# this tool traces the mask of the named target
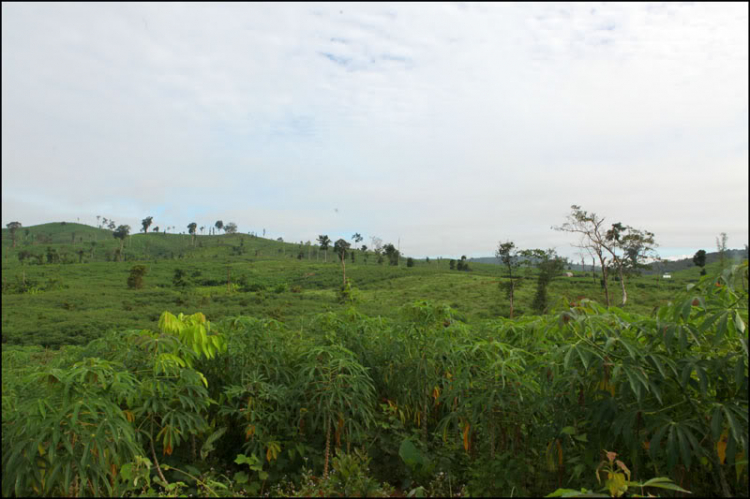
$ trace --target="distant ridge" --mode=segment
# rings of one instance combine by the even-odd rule
[[[692,257],[673,261],[665,261],[660,264],[654,263],[648,264],[649,270],[644,270],[645,275],[661,271],[664,272],[674,272],[687,269],[695,266]],[[726,251],[726,258],[730,261],[740,262],[748,258],[748,254],[746,249],[730,249]],[[477,258],[468,258],[469,262],[492,264],[498,265],[499,261],[494,257],[479,257]],[[591,271],[591,266],[586,264],[584,269],[580,263],[571,262],[570,269],[574,271]],[[719,252],[713,252],[706,255],[706,265],[719,261]],[[599,271],[600,267],[596,265],[595,270]]]

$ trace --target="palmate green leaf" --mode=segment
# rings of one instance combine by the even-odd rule
[[[673,490],[685,493],[692,493],[684,489],[683,489],[672,482],[672,480],[666,477],[656,477],[658,478],[653,478],[641,484],[637,483],[632,483],[633,486],[652,487],[661,488],[666,489]]]
[[[688,389],[688,382],[691,377],[692,372],[695,366],[691,363],[687,363],[683,369],[681,375],[680,380],[680,384],[684,389]]]
[[[660,404],[663,404],[662,395],[661,396],[661,391],[657,385],[653,380],[649,380],[649,391],[655,395],[657,399]]]
[[[577,344],[572,344],[574,345],[570,345],[567,353],[564,358],[563,367],[567,370],[569,369],[571,356],[576,347]]]
[[[705,398],[707,395],[707,391],[708,383],[707,376],[705,370],[700,366],[696,366],[696,372],[698,376],[701,394]]]
[[[222,427],[213,432],[206,440],[201,449],[201,459],[205,460],[209,453],[215,449],[214,444],[225,433],[227,429],[226,427]]]
[[[675,325],[671,324],[666,329],[664,336],[664,342],[667,349],[669,350],[671,349],[671,345],[674,337],[675,331]]]
[[[688,341],[687,334],[686,330],[684,326],[680,326],[679,329],[680,334],[679,337],[679,342],[680,348],[683,352],[688,350]]]
[[[681,308],[680,314],[683,321],[686,322],[688,321],[692,308],[692,305],[693,297],[689,298],[691,299],[686,300],[683,304]]]
[[[722,406],[727,421],[729,425],[732,436],[735,441],[740,441],[743,434],[742,429],[736,419],[736,417],[732,412],[727,406]]]
[[[680,450],[683,463],[689,470],[691,462],[691,457],[690,444],[687,437],[684,433],[683,428],[677,425],[676,430],[679,442]]]
[[[679,452],[677,440],[675,436],[675,425],[670,425],[667,441],[666,451],[667,459],[667,463],[670,469],[673,469],[677,462]]]
[[[721,318],[719,321],[716,333],[713,339],[713,345],[716,346],[720,343],[726,334],[729,315],[729,311],[721,312]]]
[[[746,328],[745,323],[741,317],[739,313],[740,312],[735,311],[734,314],[734,322],[736,330],[741,334],[744,334]]]
[[[667,378],[667,376],[666,372],[662,363],[656,355],[652,354],[648,355],[648,357],[652,362],[659,372],[663,378]]]
[[[705,319],[698,327],[699,332],[704,333],[711,328],[716,321],[720,316],[720,314],[712,314]]]
[[[738,357],[735,365],[734,372],[734,381],[738,387],[743,387],[744,382],[746,378],[745,371],[745,365],[747,358],[745,357]]]
[[[640,385],[637,379],[633,373],[630,368],[622,368],[628,378],[631,389],[639,402],[641,399],[641,392]]]
[[[715,442],[719,440],[722,430],[722,406],[718,406],[714,409],[711,421],[711,427],[712,437]]]

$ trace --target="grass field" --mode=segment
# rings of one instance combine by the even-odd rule
[[[34,344],[52,347],[68,344],[84,344],[110,329],[153,327],[164,309],[187,313],[204,312],[210,321],[239,314],[285,321],[291,327],[301,327],[312,314],[348,307],[339,301],[338,291],[342,281],[342,267],[330,249],[326,255],[315,246],[279,242],[243,234],[203,236],[161,233],[133,234],[124,241],[123,261],[115,261],[119,243],[108,230],[72,223],[51,223],[18,230],[14,249],[7,229],[3,229],[2,254],[3,285],[2,342],[9,344]],[[498,284],[504,280],[501,266],[473,263],[469,272],[450,270],[448,259],[418,260],[409,268],[402,257],[399,267],[377,262],[375,253],[355,251],[355,262],[347,258],[346,273],[359,293],[358,311],[369,316],[395,316],[402,305],[420,299],[451,306],[460,320],[470,323],[509,316],[509,302]],[[668,301],[672,293],[699,279],[698,267],[675,273],[670,281],[651,275],[628,279],[629,301],[625,309],[647,315]],[[577,271],[573,277],[557,277],[550,286],[551,304],[576,301],[583,297],[604,303],[604,294],[598,278]],[[535,287],[532,269],[526,269],[527,276],[516,296],[515,316],[529,314]],[[141,289],[128,289],[126,282],[131,268],[141,263],[147,270]],[[613,305],[620,305],[620,284],[612,279],[609,286]],[[184,287],[173,283],[177,269],[184,272]],[[19,256],[23,251],[29,253],[21,263]]]

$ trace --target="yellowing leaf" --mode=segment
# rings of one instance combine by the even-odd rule
[[[133,413],[132,412],[128,410],[123,410],[124,413],[128,422],[133,423],[135,418]]]
[[[268,442],[268,446],[266,456],[268,463],[273,459],[276,459],[281,449],[280,444],[276,441]]]
[[[247,428],[245,438],[247,440],[253,436],[255,432],[255,425],[249,425]]]
[[[558,452],[558,462],[559,466],[563,466],[563,453],[560,441],[559,439],[556,439],[557,446]]]
[[[466,423],[463,430],[463,443],[465,451],[468,452],[470,448],[469,434],[470,432],[470,424]]]
[[[607,487],[612,497],[620,497],[626,492],[628,487],[625,475],[621,473],[608,473],[609,477],[607,481]]]
[[[728,435],[728,431],[726,428],[721,435],[719,442],[717,444],[717,453],[721,464],[723,465],[726,459],[726,452]]]

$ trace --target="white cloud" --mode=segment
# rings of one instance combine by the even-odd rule
[[[196,216],[237,221],[240,226],[268,226],[288,240],[311,239],[320,233],[357,231],[391,240],[402,237],[402,250],[416,254],[488,255],[500,239],[512,238],[522,246],[553,246],[568,252],[569,238],[548,228],[561,222],[573,202],[615,220],[654,230],[663,247],[706,247],[722,229],[738,244],[748,241],[748,39],[747,4],[461,4],[183,4],[3,4],[2,168],[3,223],[20,218],[26,225],[65,217],[103,214],[136,222],[162,205],[169,220],[154,223],[184,226]]]

